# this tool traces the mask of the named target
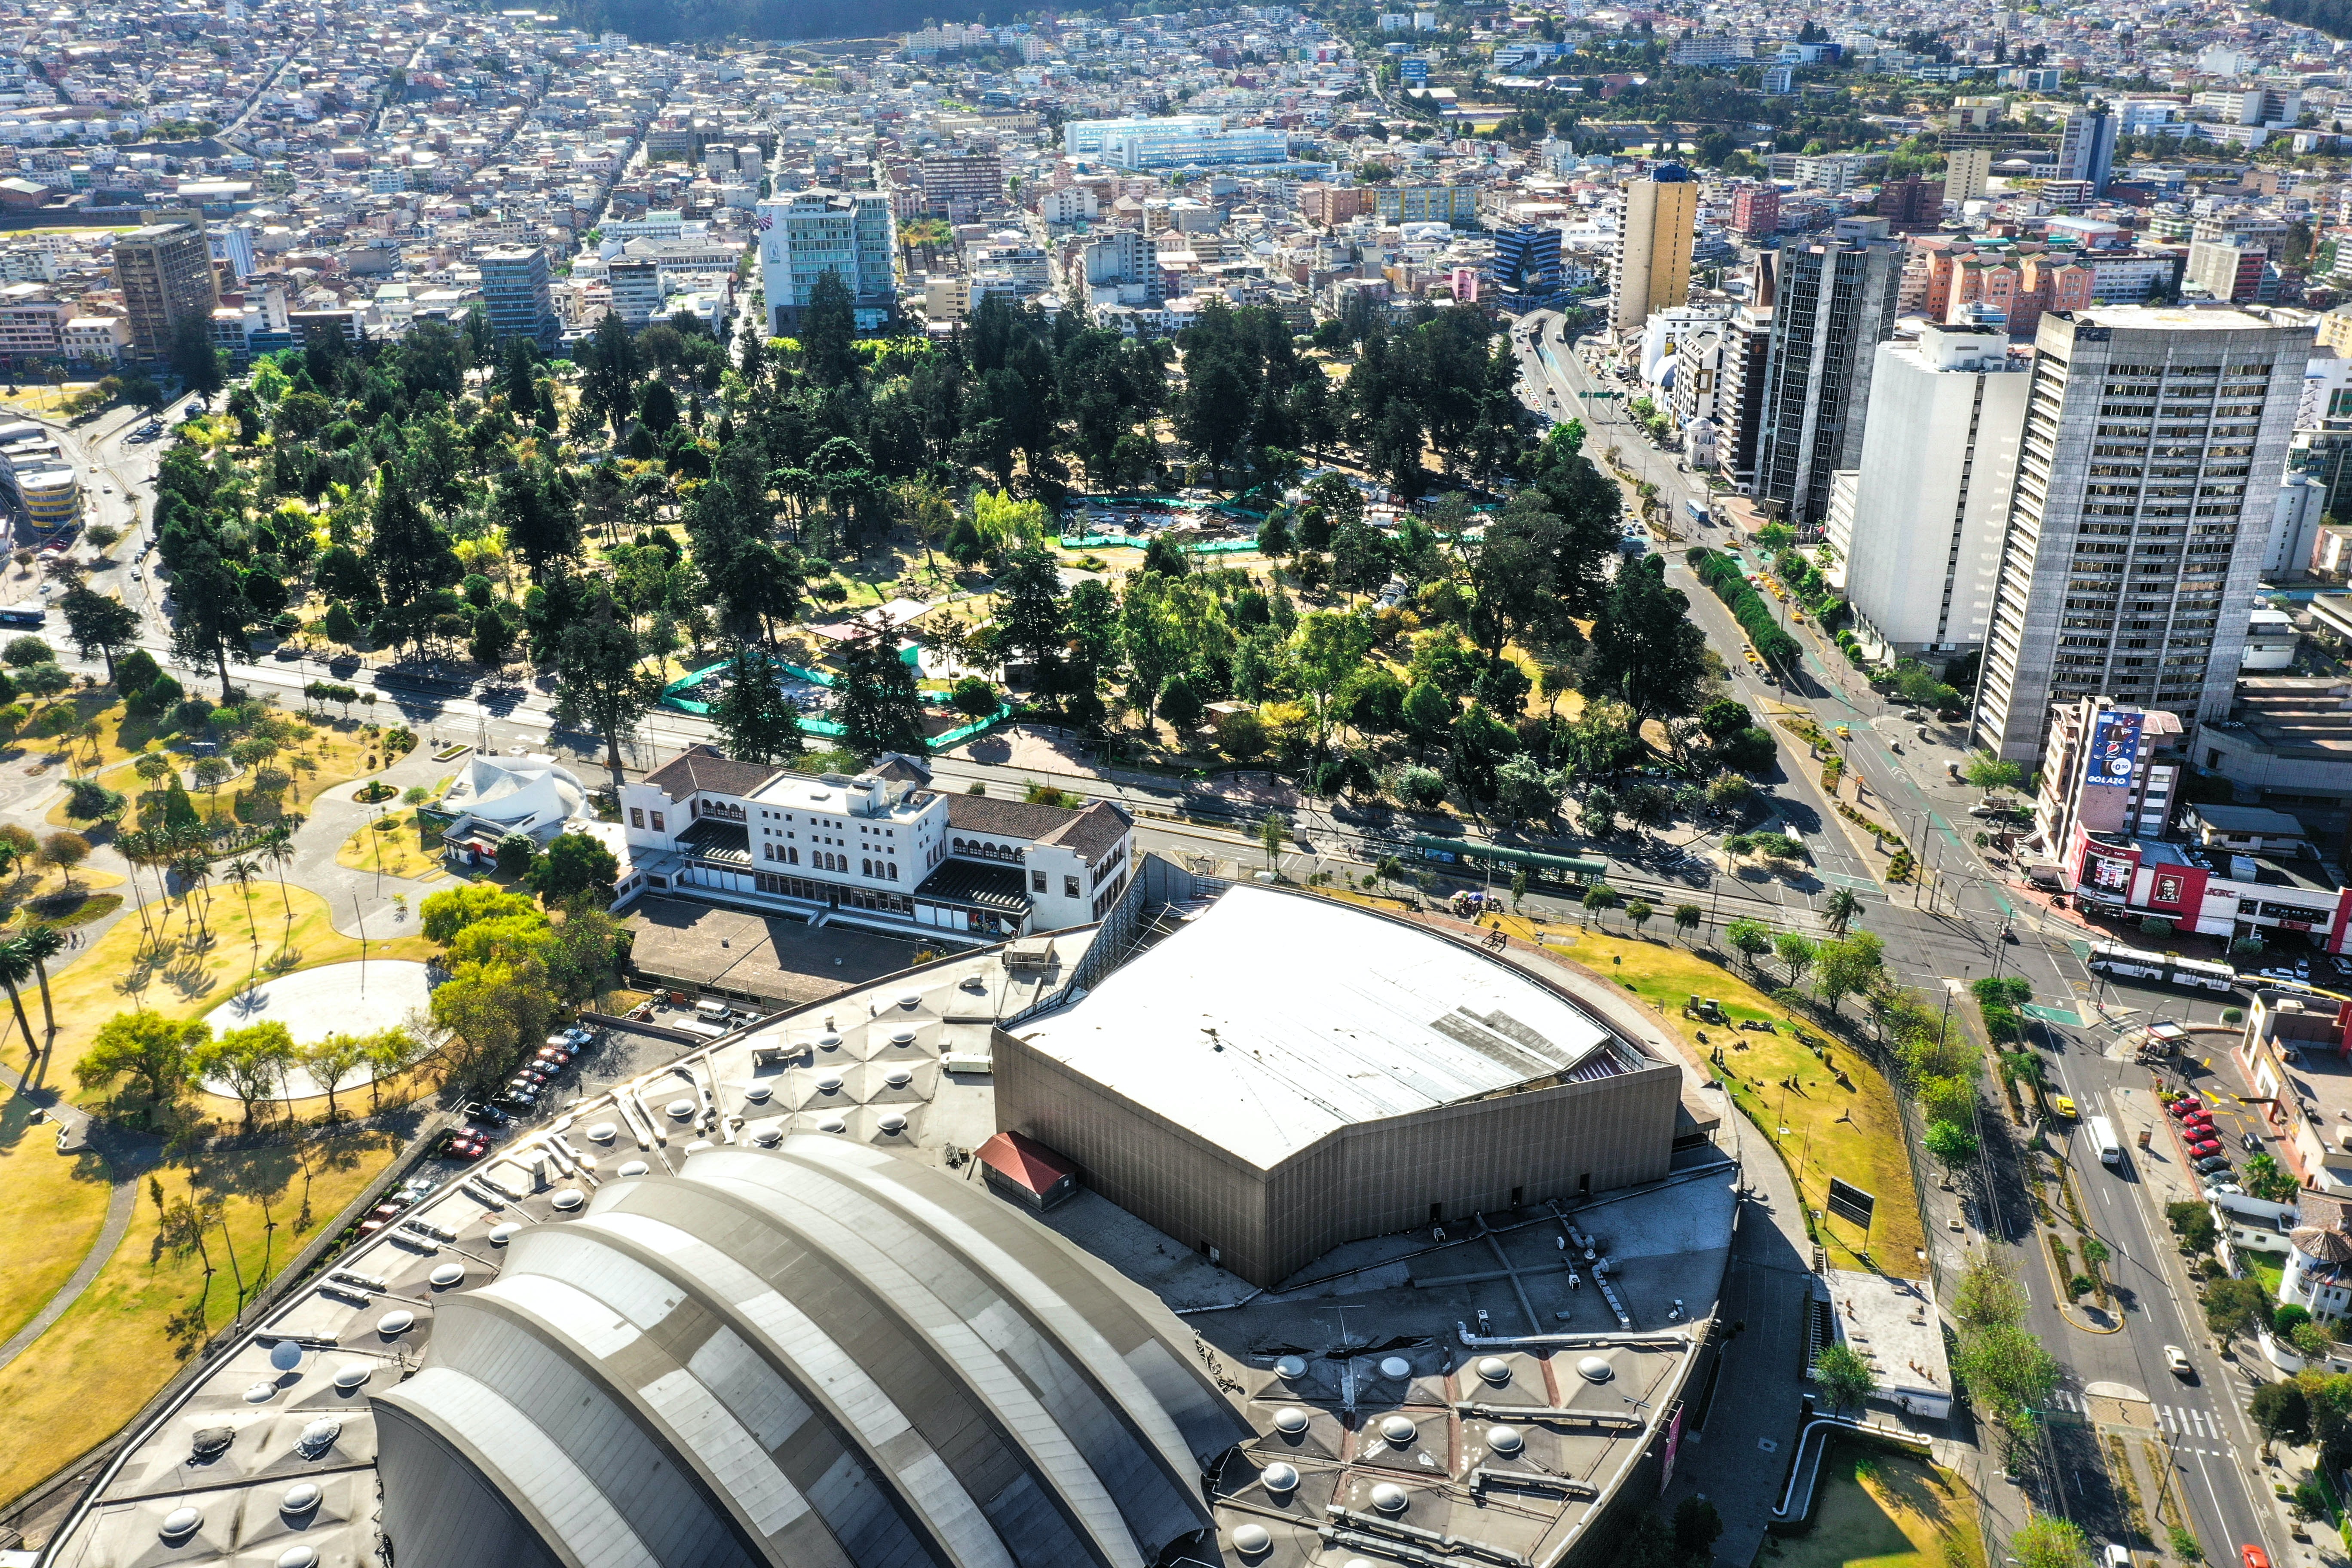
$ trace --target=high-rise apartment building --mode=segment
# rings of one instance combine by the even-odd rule
[[[193,317],[208,323],[218,303],[217,288],[207,239],[201,221],[163,223],[143,226],[116,237],[112,255],[116,282],[124,299],[133,353],[143,359],[163,358],[181,321]]]
[[[2099,695],[2178,714],[2186,725],[2227,715],[2314,335],[2311,327],[2281,325],[2246,310],[2121,306],[2046,315],[2040,325],[2020,470],[2002,553],[1973,724],[1974,742],[2005,759],[2031,764],[2040,752],[2053,704]]]
[[[1857,242],[1825,241],[1780,250],[1777,258],[1771,338],[1759,416],[1755,495],[1778,506],[1782,519],[1800,528],[1818,527],[1827,514],[1832,471],[1859,468],[1876,346],[1893,334],[1904,258],[1901,242],[1869,238]]]
[[[920,162],[920,178],[926,209],[933,216],[961,221],[977,210],[995,205],[1003,198],[1005,186],[1002,158],[995,151],[973,150],[961,153],[926,155]]]
[[[1745,239],[1759,240],[1777,233],[1780,209],[1778,187],[1769,182],[1743,185],[1733,195],[1731,227]]]
[[[1941,226],[1944,192],[1943,185],[1914,175],[1886,181],[1881,187],[1874,205],[1874,215],[1888,219],[1892,232],[1899,234],[1934,231]]]
[[[2078,180],[2087,182],[2092,195],[2104,195],[2110,178],[2116,146],[2116,117],[2111,113],[2075,107],[2066,113],[2060,127],[2056,165],[2051,178],[2060,181]]]
[[[1984,198],[1988,192],[1994,150],[1989,147],[1950,149],[1947,153],[1947,169],[1942,197],[1946,203],[1959,204]]]
[[[1611,278],[1611,322],[1621,341],[1640,331],[1651,311],[1682,304],[1687,300],[1699,187],[1689,172],[1675,164],[1660,164],[1647,179],[1628,185]]]
[[[552,351],[561,337],[561,325],[553,304],[550,270],[544,248],[537,246],[504,246],[483,251],[478,258],[485,310],[498,338],[524,337],[544,348]]]
[[[2023,357],[2011,359],[2008,332],[1998,325],[1927,326],[1915,340],[1894,340],[1877,346],[1857,480],[1832,510],[1826,536],[1843,559],[1847,595],[1863,630],[1903,657],[1960,654],[1984,642],[2018,461],[2030,378]]]
[[[895,222],[887,193],[809,189],[758,205],[756,221],[771,333],[782,335],[796,326],[819,279],[828,270],[837,274],[849,291],[858,328],[871,331],[892,318],[897,309]]]

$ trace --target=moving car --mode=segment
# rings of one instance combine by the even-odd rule
[[[2078,1115],[2077,1106],[2071,1097],[2062,1094],[2056,1094],[2050,1097],[2050,1104],[2053,1113],[2061,1119],[2073,1120]]]
[[[2241,1547],[2242,1568],[2271,1568],[2271,1562],[2263,1547],[2246,1543]]]
[[[2251,1131],[2241,1133],[2241,1145],[2248,1153],[2257,1153],[2262,1152],[2262,1141],[2259,1135]]]
[[[2181,1347],[2168,1344],[2162,1348],[2167,1366],[2176,1376],[2185,1378],[2193,1377],[2193,1370]]]

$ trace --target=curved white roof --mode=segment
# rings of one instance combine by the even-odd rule
[[[512,826],[565,819],[581,812],[586,794],[577,776],[545,754],[513,759],[478,755],[466,765],[441,797],[440,808],[457,816],[469,815],[488,822]]]

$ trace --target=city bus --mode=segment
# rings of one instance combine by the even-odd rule
[[[46,626],[46,610],[38,605],[0,607],[0,627],[14,629],[40,629]]]
[[[2152,979],[2168,984],[2223,994],[2234,993],[2240,983],[2236,973],[2228,964],[2150,952],[2114,944],[2094,946],[2087,962],[2091,971],[2118,978]]]

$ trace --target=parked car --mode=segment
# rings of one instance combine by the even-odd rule
[[[2169,1113],[2176,1117],[2182,1117],[2192,1111],[2200,1110],[2203,1109],[2201,1100],[2193,1096],[2185,1096],[2171,1102],[2168,1109]]]
[[[2201,1174],[2211,1174],[2231,1170],[2231,1166],[2227,1157],[2217,1154],[2198,1160],[2193,1167]]]
[[[536,1108],[538,1097],[534,1090],[509,1087],[495,1098],[494,1102],[517,1114],[528,1113]]]
[[[2210,1140],[2198,1141],[2189,1146],[2189,1154],[2200,1161],[2220,1155],[2222,1147],[2217,1141]]]
[[[473,1101],[465,1106],[464,1112],[467,1121],[495,1128],[503,1128],[510,1124],[512,1117],[494,1105],[484,1101]]]
[[[2244,1188],[2233,1182],[2210,1184],[2203,1190],[2209,1198],[2219,1195],[2242,1195]]]
[[[440,1157],[469,1161],[480,1159],[488,1152],[489,1145],[487,1140],[476,1135],[461,1131],[454,1131],[446,1136],[436,1152]]]

